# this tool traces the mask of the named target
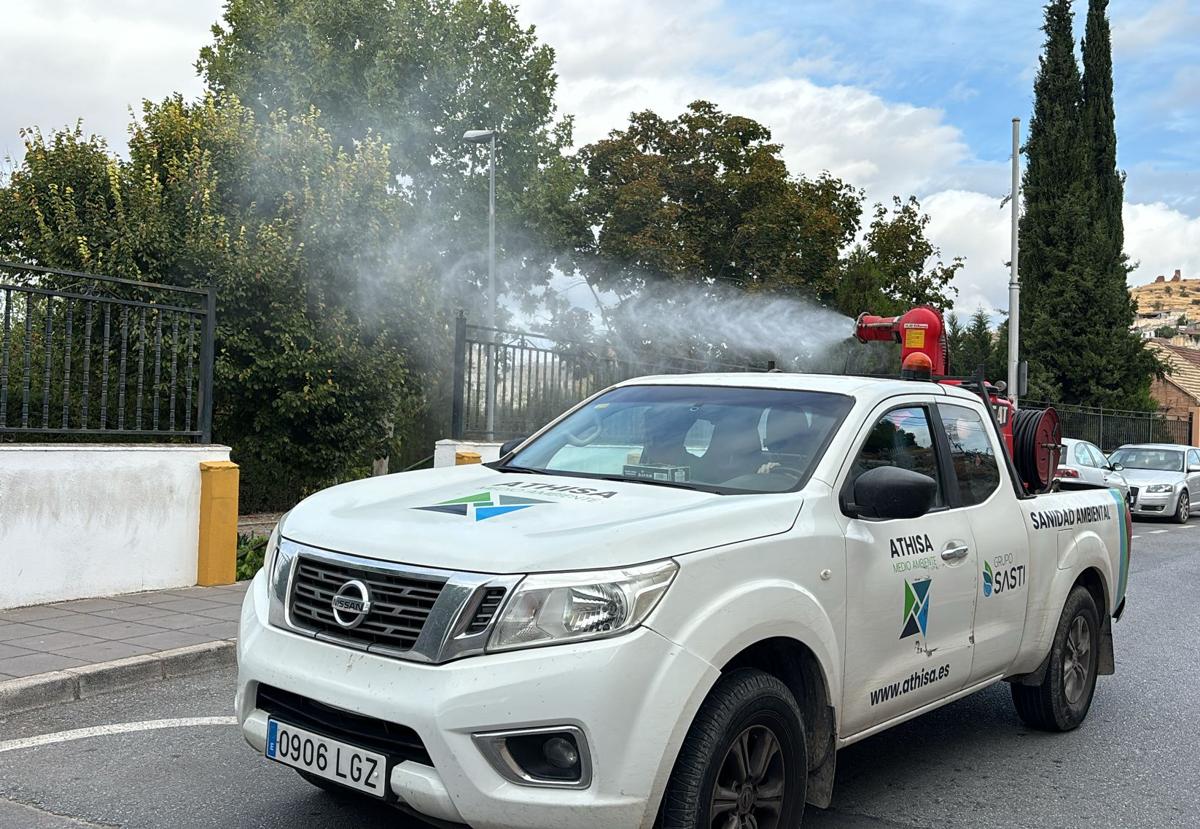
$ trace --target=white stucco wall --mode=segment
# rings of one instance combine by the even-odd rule
[[[454,466],[456,453],[460,451],[472,451],[480,453],[482,463],[498,461],[501,442],[481,442],[447,439],[435,442],[434,467]]]
[[[38,603],[192,585],[196,579],[199,522],[200,462],[230,459],[228,446],[166,445],[0,444],[0,609]]]

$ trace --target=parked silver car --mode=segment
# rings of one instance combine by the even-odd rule
[[[1117,489],[1128,502],[1130,499],[1130,485],[1119,470],[1115,470],[1102,451],[1093,444],[1086,441],[1064,437],[1061,441],[1063,448],[1056,476],[1061,479],[1076,480]]]
[[[1131,489],[1131,510],[1134,515],[1151,516],[1169,516],[1179,523],[1186,523],[1192,511],[1192,505],[1200,495],[1200,449],[1177,444],[1138,444],[1123,446],[1109,456],[1110,463],[1119,466]]]

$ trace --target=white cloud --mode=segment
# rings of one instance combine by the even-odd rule
[[[102,135],[114,150],[124,151],[130,105],[136,109],[143,98],[157,99],[178,91],[193,97],[202,87],[193,67],[200,47],[211,39],[208,27],[219,17],[220,0],[189,0],[185,3],[164,3],[153,0],[111,0],[101,3],[84,0],[19,0],[4,3],[3,26],[0,30],[0,100],[5,101],[0,116],[0,158],[24,154],[18,132],[21,127],[39,126],[45,131],[72,125],[80,117],[86,132]]]
[[[1151,282],[1160,274],[1169,278],[1175,269],[1181,269],[1186,278],[1200,277],[1200,217],[1191,217],[1163,203],[1126,204],[1123,212],[1127,253],[1136,267],[1128,279],[1130,286]]]
[[[752,117],[770,127],[793,173],[815,174],[826,169],[867,190],[871,199],[889,199],[891,194],[922,193],[948,185],[948,172],[972,159],[960,131],[945,122],[941,110],[886,101],[870,91],[847,85],[819,86],[797,73],[806,67],[773,32],[743,32],[717,2],[612,0],[602,3],[565,3],[558,0],[531,0],[519,8],[523,22],[536,24],[539,35],[557,50],[560,109],[576,116],[576,142],[589,143],[626,124],[630,112],[651,109],[667,118],[680,114],[691,101],[707,98],[728,111]]]
[[[981,193],[961,190],[946,190],[928,196],[922,203],[932,218],[928,230],[931,239],[942,249],[944,257],[965,256],[967,264],[954,281],[958,290],[954,310],[961,316],[967,316],[981,306],[997,319],[1008,307],[1007,290],[1009,275],[1011,213],[1008,204],[1001,208],[1001,199]]]
[[[1112,39],[1114,52],[1117,57],[1136,56],[1156,50],[1169,41],[1179,42],[1180,37],[1200,32],[1200,15],[1188,0],[1162,0],[1147,9],[1140,1],[1136,7],[1143,12],[1135,17],[1126,17],[1121,8],[1114,8],[1112,16]]]

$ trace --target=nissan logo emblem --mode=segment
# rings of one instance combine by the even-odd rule
[[[353,629],[362,623],[367,617],[372,606],[369,590],[366,584],[359,580],[352,580],[343,584],[334,595],[331,603],[335,622],[345,629]]]

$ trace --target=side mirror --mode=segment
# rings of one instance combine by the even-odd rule
[[[934,503],[937,491],[937,482],[928,476],[898,467],[886,466],[869,470],[858,477],[853,485],[853,504],[847,505],[855,517],[883,519],[917,518],[928,512]]]
[[[510,454],[529,437],[527,436],[523,436],[509,440],[501,444],[499,451],[499,458],[503,459],[505,457]]]
[[[1124,468],[1122,464],[1118,463],[1112,463],[1107,466],[1107,470],[1114,472],[1121,472]]]

